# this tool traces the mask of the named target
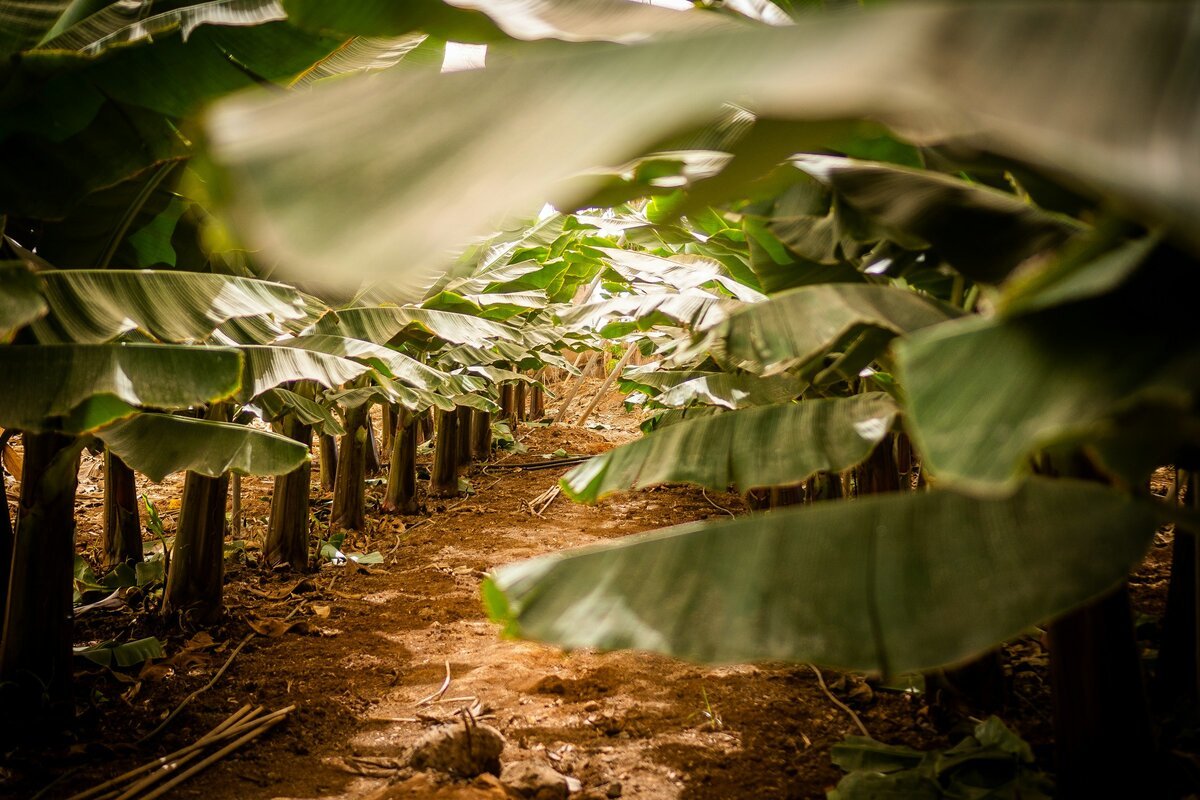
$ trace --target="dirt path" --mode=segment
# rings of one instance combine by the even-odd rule
[[[500,730],[506,738],[502,761],[535,760],[579,781],[578,798],[820,798],[841,774],[829,761],[829,747],[856,730],[853,721],[823,693],[812,670],[796,665],[701,667],[643,653],[566,652],[534,643],[502,640],[480,607],[479,581],[491,567],[522,558],[689,521],[743,510],[738,497],[676,487],[632,493],[589,507],[558,498],[538,517],[528,506],[566,471],[504,469],[516,461],[535,462],[556,450],[594,454],[632,436],[630,419],[611,403],[598,416],[613,426],[603,431],[555,427],[524,430],[529,452],[470,476],[479,493],[459,503],[432,508],[429,518],[386,518],[373,513],[369,531],[352,537],[342,549],[383,552],[385,564],[368,568],[325,564],[311,577],[272,572],[256,567],[254,540],[265,524],[271,483],[245,480],[248,551],[241,564],[230,567],[226,595],[230,621],[215,631],[181,634],[157,630],[151,615],[87,616],[78,623],[85,636],[158,634],[167,640],[167,659],[122,682],[108,675],[88,676],[93,695],[82,707],[77,739],[52,755],[16,751],[0,776],[0,796],[27,797],[65,770],[72,770],[43,797],[66,797],[198,737],[244,703],[298,707],[287,723],[175,790],[171,796],[226,800],[371,797],[392,784],[388,797],[500,797],[495,788],[449,787],[437,794],[432,778],[391,769],[436,719],[458,719],[468,710]],[[920,746],[943,744],[921,699],[877,691],[830,673],[826,677],[878,738]],[[209,681],[249,630],[246,623],[284,617],[304,624],[276,637],[253,636],[213,688],[200,695],[151,744],[132,745],[188,694]],[[174,483],[157,488],[160,506],[170,509]],[[440,691],[448,666],[451,682],[440,702],[419,702]],[[96,519],[81,525],[81,541],[95,539]]]

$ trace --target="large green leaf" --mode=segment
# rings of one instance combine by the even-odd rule
[[[321,352],[285,346],[242,346],[241,350],[246,358],[242,388],[238,395],[239,401],[245,402],[267,390],[296,380],[312,380],[330,389],[334,389],[369,371],[370,367],[355,361]]]
[[[279,346],[296,347],[362,361],[380,370],[390,377],[400,380],[414,387],[435,392],[447,382],[447,375],[418,361],[410,356],[388,347],[366,340],[328,334],[309,334],[280,341]]]
[[[296,392],[282,388],[275,388],[262,393],[254,399],[254,405],[258,407],[264,419],[273,421],[278,420],[289,414],[294,414],[303,424],[313,426],[323,433],[338,436],[345,433],[345,428],[329,408]]]
[[[452,343],[483,347],[497,340],[511,342],[520,341],[521,337],[517,329],[497,322],[459,313],[411,307],[379,306],[339,310],[322,318],[313,329],[315,333],[340,335],[385,345],[403,333],[424,333]]]
[[[711,283],[722,287],[733,296],[741,300],[752,302],[764,299],[761,293],[730,278],[722,264],[714,259],[692,254],[678,254],[669,258],[642,252],[609,247],[594,247],[598,252],[604,255],[606,265],[620,274],[633,284],[655,284],[672,287],[678,290],[695,289]]]
[[[0,205],[17,216],[59,220],[86,194],[107,188],[161,163],[191,155],[192,141],[182,135],[176,119],[194,113],[201,105],[220,96],[261,82],[286,81],[335,49],[343,42],[311,34],[279,21],[239,27],[232,17],[227,24],[206,24],[191,31],[185,42],[182,30],[113,49],[98,58],[63,50],[37,50],[5,65],[5,94],[0,103]],[[206,14],[205,9],[248,8],[265,5],[257,0],[227,3],[194,4],[166,15]],[[153,17],[128,28],[135,39],[156,24]],[[126,2],[121,8],[140,15],[142,4]]]
[[[424,34],[407,34],[395,37],[353,37],[329,55],[307,69],[291,82],[293,88],[308,86],[327,78],[343,76],[350,73],[368,73],[383,69],[389,69],[401,64],[407,67],[440,68],[444,60],[445,44]]]
[[[305,462],[309,452],[306,446],[287,437],[242,425],[158,414],[143,413],[113,424],[95,433],[109,449],[135,470],[158,482],[171,473],[187,470],[215,478],[228,471],[250,475],[278,475],[290,472]]]
[[[0,342],[5,341],[19,328],[37,319],[46,313],[47,305],[42,295],[41,281],[20,261],[0,261]]]
[[[298,324],[316,318],[321,309],[315,300],[286,285],[267,281],[214,274],[141,270],[67,270],[41,272],[52,314],[33,325],[40,341],[93,343],[107,341],[137,330],[157,340],[180,342],[203,340],[227,320],[242,317],[265,317],[276,322]]]
[[[959,311],[943,303],[907,290],[889,286],[850,284],[825,284],[803,287],[785,292],[733,314],[718,331],[724,342],[724,353],[735,367],[759,374],[772,375],[809,363],[836,345],[849,345],[867,331],[878,331],[883,335],[871,339],[873,352],[864,358],[867,362],[886,347],[888,339],[947,321],[961,315]]]
[[[786,402],[799,396],[809,384],[806,380],[787,374],[765,377],[722,373],[692,378],[673,386],[654,397],[654,403],[667,407],[680,408],[697,404],[720,406],[733,410],[741,408]]]
[[[656,325],[682,326],[699,330],[710,328],[725,320],[727,315],[721,298],[703,290],[691,289],[683,291],[659,291],[621,296],[577,306],[558,307],[554,310],[562,325],[589,330],[600,330],[611,336],[614,328],[624,320],[632,330],[647,330]]]
[[[998,282],[1029,257],[1060,245],[1081,228],[1076,222],[1036,209],[1015,196],[938,173],[834,157],[808,155],[792,159],[795,166],[831,186],[840,198],[885,229],[933,246],[957,270],[979,281]]]
[[[287,19],[280,0],[208,0],[204,2],[184,3],[179,7],[146,17],[146,4],[139,2],[114,2],[39,45],[39,49],[55,49],[76,51],[95,56],[115,46],[163,36],[178,30],[185,41],[200,25],[253,26]]]
[[[23,0],[19,2],[6,2],[0,5],[0,57],[6,57],[35,43],[56,24],[59,18],[71,4],[71,0]]]
[[[364,35],[392,35],[419,28],[458,41],[485,41],[510,37],[529,40],[552,38],[568,41],[593,41],[636,42],[658,35],[730,26],[728,19],[709,14],[689,13],[623,0],[590,0],[586,3],[539,0],[516,2],[508,0],[409,0],[403,3],[381,2],[374,0],[345,0],[334,5],[318,0],[284,0],[289,16],[299,24],[321,30],[333,30]]]
[[[743,491],[751,488],[798,483],[819,471],[842,471],[864,460],[890,430],[898,410],[891,398],[880,392],[840,399],[821,399],[747,409],[676,423],[591,459],[568,473],[561,482],[564,492],[577,501],[593,501],[614,492],[672,482],[688,482],[723,491],[732,485]]]
[[[882,495],[748,516],[730,522],[690,524],[500,567],[483,589],[490,613],[513,634],[566,646],[645,649],[699,661],[720,663],[775,659],[816,662],[851,669],[897,674],[962,661],[1037,624],[1057,616],[1120,584],[1143,555],[1160,520],[1156,507],[1097,485],[1064,480],[1034,479],[1009,499],[985,500],[944,491]]]
[[[1176,410],[1160,417],[1179,436],[1178,413],[1193,411],[1200,388],[1200,345],[1192,321],[1199,280],[1193,264],[1161,249],[1147,266],[1119,292],[1001,320],[967,318],[913,334],[897,345],[898,376],[906,394],[906,422],[930,472],[942,480],[984,491],[1008,491],[1029,468],[1029,456],[1038,450],[1058,444],[1084,445],[1114,434],[1119,416],[1144,404]],[[1130,313],[1130,309],[1153,309],[1153,316]]]
[[[353,280],[367,274],[399,276],[401,265],[426,266],[463,241],[491,230],[494,219],[505,213],[534,213],[555,183],[598,164],[624,163],[667,136],[713,118],[724,100],[740,99],[761,117],[819,121],[871,118],[900,127],[921,143],[953,140],[1039,165],[1093,193],[1110,194],[1150,219],[1165,219],[1196,242],[1193,220],[1200,212],[1200,159],[1195,157],[1195,110],[1200,102],[1194,83],[1200,10],[1189,4],[1071,4],[920,4],[806,18],[794,27],[683,37],[626,48],[573,48],[571,52],[449,75],[381,73],[371,81],[344,81],[300,97],[240,98],[222,103],[207,121],[214,157],[231,180],[233,214],[251,242],[301,275],[323,276],[331,263],[354,264]],[[386,198],[362,189],[366,179],[391,188]],[[398,130],[404,130],[404,147],[395,146]]]
[[[0,426],[35,431],[48,427],[83,432],[134,413],[133,405],[164,409],[183,409],[231,396],[241,387],[242,359],[240,352],[227,349],[133,344],[129,345],[53,345],[0,347],[0,374],[5,374],[5,391],[0,394]]]

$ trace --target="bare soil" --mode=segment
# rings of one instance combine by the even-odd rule
[[[271,571],[257,562],[272,490],[269,480],[244,479],[245,549],[227,564],[226,621],[214,630],[164,628],[150,599],[128,610],[88,612],[76,621],[76,643],[155,635],[164,641],[167,657],[137,669],[82,671],[78,676],[78,724],[63,742],[14,748],[0,759],[0,798],[65,798],[196,739],[245,703],[297,708],[286,722],[174,790],[170,797],[233,800],[276,798],[505,797],[495,780],[446,786],[441,778],[400,770],[404,754],[436,721],[472,717],[497,728],[506,739],[502,761],[535,760],[579,781],[579,798],[820,798],[842,775],[829,759],[829,747],[857,731],[855,723],[821,688],[814,670],[802,664],[764,664],[706,667],[645,653],[563,652],[547,645],[502,639],[480,607],[479,583],[489,569],[507,562],[655,528],[745,511],[739,496],[672,486],[622,495],[588,507],[557,498],[539,515],[529,505],[557,482],[566,469],[513,469],[514,463],[536,464],[560,448],[571,455],[597,453],[635,437],[637,420],[613,397],[592,417],[602,428],[521,427],[526,453],[505,456],[469,474],[476,494],[456,501],[431,503],[425,516],[387,517],[377,512],[382,486],[369,487],[369,529],[349,536],[342,550],[383,553],[384,565],[324,564],[308,575]],[[854,709],[874,738],[919,747],[943,747],[958,739],[971,722],[924,695],[890,691],[854,676],[824,673],[834,695]],[[1042,764],[1049,766],[1050,721],[1044,652],[1034,636],[1006,648],[1006,667],[1017,701],[1003,716],[1032,742]],[[100,476],[94,459],[81,470],[79,546],[94,563],[100,533]],[[1139,603],[1150,608],[1165,595],[1167,540],[1162,540],[1135,585]],[[162,511],[170,533],[182,481],[142,486]],[[139,745],[141,738],[227,664],[228,669],[155,736]],[[324,537],[329,496],[316,496],[317,535]],[[575,404],[575,415],[590,398],[586,390]]]

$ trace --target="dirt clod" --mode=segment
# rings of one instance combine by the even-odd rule
[[[463,723],[440,726],[430,730],[415,744],[409,762],[412,769],[437,771],[458,777],[472,778],[485,773],[500,774],[500,754],[504,746],[504,739],[500,732],[488,725]]]
[[[567,778],[546,765],[535,761],[517,761],[506,765],[501,775],[502,782],[511,790],[521,797],[530,800],[565,800],[569,793]]]

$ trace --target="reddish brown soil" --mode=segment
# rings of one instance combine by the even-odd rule
[[[709,668],[642,653],[562,652],[550,646],[501,639],[480,608],[479,581],[490,568],[513,560],[744,509],[738,497],[678,487],[636,492],[585,507],[558,497],[539,517],[528,504],[555,484],[566,468],[531,471],[506,468],[515,461],[534,462],[560,448],[571,454],[599,452],[636,435],[635,422],[614,399],[595,416],[607,429],[524,428],[526,452],[471,474],[477,495],[433,506],[428,517],[388,518],[376,513],[380,486],[372,486],[369,530],[350,536],[343,550],[384,553],[385,564],[368,568],[325,564],[309,576],[272,572],[256,564],[272,487],[267,480],[244,480],[246,553],[228,565],[225,624],[208,631],[165,629],[152,613],[152,601],[136,610],[87,614],[77,621],[77,641],[157,635],[166,643],[167,658],[141,670],[79,674],[79,721],[68,740],[49,747],[16,748],[0,760],[0,797],[68,797],[195,739],[245,703],[297,708],[286,723],[174,790],[172,797],[230,800],[369,797],[395,777],[390,767],[433,721],[452,719],[468,710],[501,730],[507,739],[503,760],[537,759],[580,781],[584,797],[679,798],[821,798],[842,774],[829,760],[829,747],[857,730],[850,716],[830,701],[807,666],[768,664]],[[930,707],[924,697],[873,689],[855,677],[825,674],[835,693],[853,707],[876,739],[921,747],[944,746],[957,739],[962,718]],[[1043,651],[1032,637],[1008,647],[1008,666],[1019,704],[1005,713],[1045,757],[1050,733]],[[208,683],[250,631],[247,622],[289,617],[307,624],[275,637],[253,635],[212,688],[200,695],[159,734],[141,746],[136,742],[192,692]],[[79,540],[82,552],[94,558],[99,529],[97,469],[87,462],[82,473]],[[427,777],[417,776],[398,797],[496,797],[495,785],[437,790]],[[147,487],[172,528],[180,481]],[[442,686],[448,667],[451,681],[441,701],[420,704]],[[1156,561],[1140,590],[1166,578]]]

